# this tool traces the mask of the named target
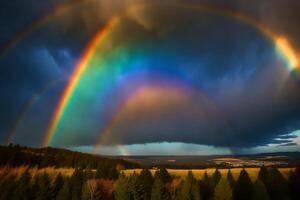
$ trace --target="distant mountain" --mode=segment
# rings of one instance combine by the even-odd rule
[[[295,157],[300,158],[300,152],[275,152],[271,153],[265,153],[253,154],[253,156],[282,156]]]
[[[226,168],[231,167],[258,167],[263,165],[270,166],[278,166],[276,167],[285,166],[295,166],[300,164],[300,152],[275,152],[273,153],[245,154],[241,155],[210,155],[188,156],[178,156],[174,155],[166,156],[158,156],[154,155],[148,156],[116,156],[110,158],[122,158],[129,161],[136,162],[142,165],[147,166],[153,167],[158,166],[162,166],[170,168],[197,168],[222,167]]]
[[[127,161],[121,158],[107,158],[102,156],[72,151],[71,150],[56,148],[49,147],[45,148],[36,148],[24,147],[17,145],[11,145],[9,146],[0,146],[0,166],[6,165],[11,166],[19,166],[23,165],[36,166],[40,168],[45,167],[51,167],[49,166],[60,168],[58,167],[77,168],[88,168],[95,169],[103,166],[109,168],[119,166],[126,169],[131,168],[137,168],[141,166],[134,162]]]

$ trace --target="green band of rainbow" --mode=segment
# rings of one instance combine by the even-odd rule
[[[71,78],[63,92],[63,93],[55,110],[50,125],[43,142],[43,146],[47,146],[50,143],[53,136],[56,130],[58,124],[64,112],[69,100],[73,93],[80,79],[88,65],[89,60],[90,60],[93,55],[93,53],[97,46],[106,36],[115,24],[119,21],[119,17],[113,17],[109,22],[101,31],[97,33],[95,37],[91,40],[82,56],[81,57],[79,63],[72,74]]]
[[[111,18],[105,26],[97,33],[95,35],[88,44],[81,57],[78,64],[73,72],[70,80],[65,88],[57,105],[50,123],[50,125],[47,131],[43,142],[43,146],[49,146],[57,130],[59,124],[71,98],[80,80],[84,75],[84,73],[97,48],[107,37],[110,33],[113,28],[116,27],[121,18],[126,14],[128,10],[127,11]],[[194,5],[178,4],[176,5],[171,5],[180,8],[185,8],[194,11],[208,12],[220,15],[231,17],[251,26],[258,30],[266,36],[274,45],[274,46],[287,63],[287,66],[290,71],[298,70],[299,64],[298,56],[292,48],[287,39],[278,35],[265,25],[253,18],[243,13],[234,10],[218,7],[207,5]],[[145,6],[135,6],[134,9],[128,9],[131,11],[140,9]]]

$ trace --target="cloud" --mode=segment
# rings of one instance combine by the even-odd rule
[[[281,144],[278,146],[297,146],[297,143],[293,142],[289,142],[287,143]]]
[[[274,51],[273,44],[253,27],[246,25],[240,21],[208,13],[196,13],[166,6],[150,6],[145,9],[126,16],[111,38],[111,48],[117,52],[121,52],[122,48],[131,50],[128,54],[138,54],[152,45],[161,47],[145,55],[159,57],[156,62],[151,62],[145,71],[159,71],[164,77],[173,78],[180,77],[206,98],[194,93],[181,97],[176,96],[172,90],[166,91],[155,90],[159,95],[152,97],[153,105],[145,105],[142,99],[137,98],[134,105],[124,107],[105,142],[110,145],[117,143],[128,145],[167,142],[181,142],[235,148],[262,146],[269,144],[293,145],[295,136],[285,134],[300,128],[300,93],[299,83],[291,76],[286,77],[287,73],[282,61]],[[91,0],[60,17],[55,18],[32,33],[12,50],[0,63],[0,87],[3,99],[0,104],[1,114],[0,142],[2,142],[23,105],[44,85],[60,76],[68,78],[85,46],[92,36],[101,29],[110,17],[118,14],[129,5],[133,5],[137,1],[95,1]],[[266,0],[259,3],[244,1],[212,1],[217,5],[224,5],[246,12],[270,26],[274,31],[287,37],[296,49],[300,50],[298,1],[284,1],[276,0],[276,4]],[[101,132],[113,116],[111,105],[107,105],[107,109],[96,109],[77,111],[78,107],[72,107],[79,114],[69,119],[86,124],[67,125],[56,144],[72,146],[94,145]],[[52,1],[46,3],[31,1],[17,1],[17,3],[2,3],[0,23],[1,31],[0,44],[4,44],[9,38],[38,16],[42,16],[48,10],[62,2]],[[59,84],[39,101],[34,113],[28,116],[17,141],[25,144],[38,145],[40,139],[36,143],[32,142],[33,138],[42,138],[60,94],[65,85],[65,82]],[[110,96],[113,103],[117,104],[120,94]],[[150,45],[146,46],[134,41],[147,40]],[[117,92],[124,92],[124,88],[109,88]],[[209,1],[191,1],[193,5]],[[95,108],[86,103],[83,108]],[[96,89],[94,99],[100,94]],[[124,84],[136,84],[125,80]],[[134,45],[125,46],[133,40]],[[106,117],[99,117],[102,111]],[[140,78],[149,77],[148,73]],[[133,56],[129,59],[142,58]],[[90,88],[84,88],[85,91],[94,89]],[[37,118],[43,112],[43,117]],[[88,98],[84,96],[78,100]],[[82,120],[82,113],[86,117]],[[170,4],[176,3],[170,0]]]

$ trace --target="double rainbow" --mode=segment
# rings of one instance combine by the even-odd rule
[[[45,137],[43,141],[43,146],[49,146],[51,143],[59,125],[61,121],[73,95],[80,81],[83,77],[97,48],[99,48],[108,37],[113,30],[117,27],[123,17],[130,13],[145,7],[144,5],[140,6],[135,6],[131,7],[122,13],[111,18],[107,23],[89,42],[73,72],[71,77],[63,92],[61,96],[54,112],[48,129],[46,132]],[[189,10],[200,12],[207,12],[212,13],[217,15],[221,15],[233,18],[242,22],[258,30],[266,36],[273,43],[275,48],[285,61],[288,69],[291,71],[299,71],[299,61],[298,56],[293,49],[286,38],[277,34],[266,26],[260,22],[253,18],[243,13],[233,10],[221,7],[217,7],[208,5],[194,5],[178,4],[176,5],[170,5],[180,8],[191,9]]]

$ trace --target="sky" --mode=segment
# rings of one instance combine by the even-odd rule
[[[243,154],[300,150],[300,21],[300,2],[296,0],[229,1],[221,0],[156,1],[130,0],[50,0],[46,1],[22,0],[0,2],[0,88],[1,92],[0,111],[0,145],[12,143],[35,147],[54,146],[85,152],[109,155],[186,155]]]

